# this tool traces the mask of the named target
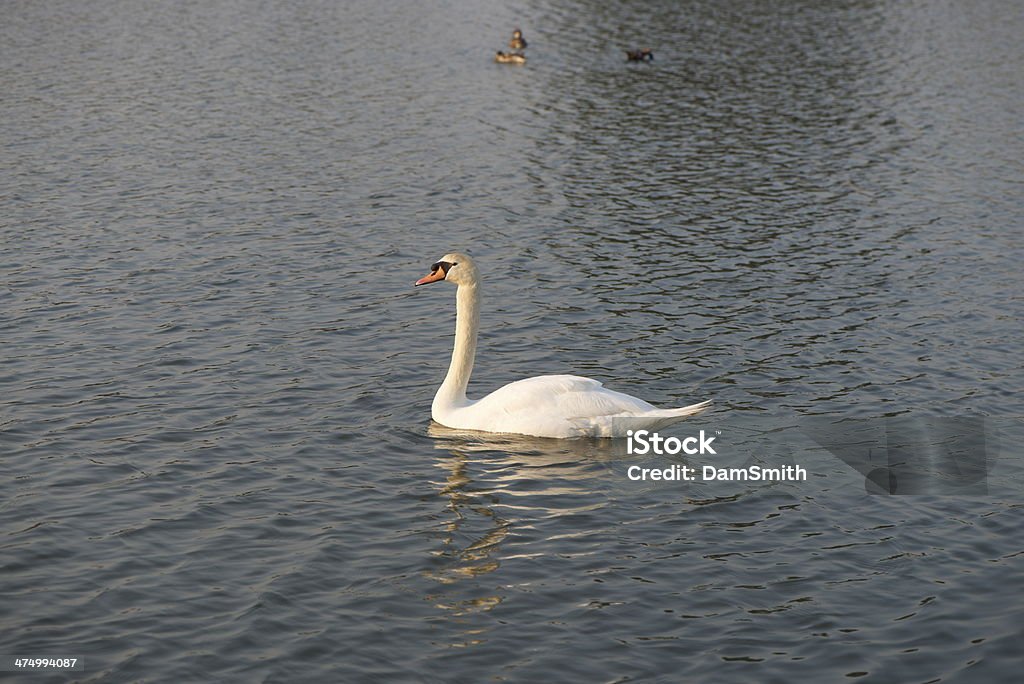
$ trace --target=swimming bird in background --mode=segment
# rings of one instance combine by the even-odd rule
[[[629,430],[657,430],[704,411],[712,402],[706,401],[679,408],[660,409],[638,398],[604,388],[599,381],[572,375],[551,375],[528,378],[504,386],[478,400],[467,399],[466,391],[475,360],[479,322],[480,294],[480,275],[472,259],[464,253],[448,253],[431,266],[430,273],[416,281],[416,286],[445,281],[456,285],[456,326],[453,353],[448,372],[432,402],[431,414],[434,421],[450,428],[557,438],[596,437],[626,437]]]
[[[516,28],[513,33],[509,43],[509,47],[515,50],[520,50],[527,47],[527,43],[522,34],[520,29]]]
[[[495,61],[500,63],[521,64],[526,64],[526,56],[519,52],[514,52],[506,53],[502,51],[498,51],[495,57]]]
[[[627,56],[627,60],[632,61],[654,61],[654,56],[651,48],[642,48],[644,49],[632,50],[624,50]]]

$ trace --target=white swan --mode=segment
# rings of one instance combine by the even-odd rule
[[[449,370],[432,403],[432,418],[438,423],[451,428],[558,438],[591,437],[626,437],[628,430],[656,430],[703,411],[712,403],[707,401],[680,408],[660,409],[638,398],[604,388],[600,382],[587,378],[569,375],[540,376],[513,382],[476,401],[467,399],[466,391],[474,363],[479,320],[479,273],[471,258],[463,253],[448,253],[431,266],[431,273],[415,282],[416,286],[446,280],[457,285],[455,342]]]

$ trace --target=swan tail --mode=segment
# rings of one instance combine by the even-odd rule
[[[665,409],[660,409],[637,417],[649,422],[642,425],[640,429],[656,430],[676,423],[687,417],[699,414],[709,408],[712,402],[710,399],[702,402],[679,408]]]
[[[699,414],[707,409],[712,403],[711,399],[702,402],[679,408],[665,409],[656,409],[640,413],[620,414],[604,416],[586,426],[585,432],[593,436],[606,437],[626,437],[629,431],[646,430],[655,431],[681,421],[687,417]]]
[[[698,414],[704,411],[712,405],[712,400],[709,399],[701,402],[684,407],[669,409],[664,409],[663,411],[674,416],[681,417],[685,417]]]

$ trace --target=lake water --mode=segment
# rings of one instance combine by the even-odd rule
[[[31,681],[772,681],[1016,682],[1022,633],[1024,374],[1020,355],[1024,250],[1024,12],[1015,0],[786,2],[511,2],[26,2],[4,2],[0,24],[0,330],[0,597],[0,654],[80,656],[84,669]],[[666,435],[715,434],[718,456],[632,456],[622,441],[554,441],[455,433],[430,423],[430,401],[448,366],[454,317],[453,287],[410,287],[443,253],[458,249],[473,253],[485,278],[481,341],[471,397],[525,376],[572,371],[667,407],[713,398],[714,410],[667,430]],[[799,463],[811,474],[801,482],[631,482],[628,467]],[[895,495],[874,494],[861,458],[893,467],[906,428],[933,460],[901,479]],[[529,41],[526,66],[494,64],[516,25]],[[942,459],[949,444],[974,467],[971,478]],[[655,61],[628,64],[621,50],[651,46]]]

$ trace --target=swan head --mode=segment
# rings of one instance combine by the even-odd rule
[[[444,280],[459,285],[477,285],[479,274],[473,261],[467,254],[455,252],[446,254],[431,266],[430,273],[417,281],[416,286],[437,282]]]

